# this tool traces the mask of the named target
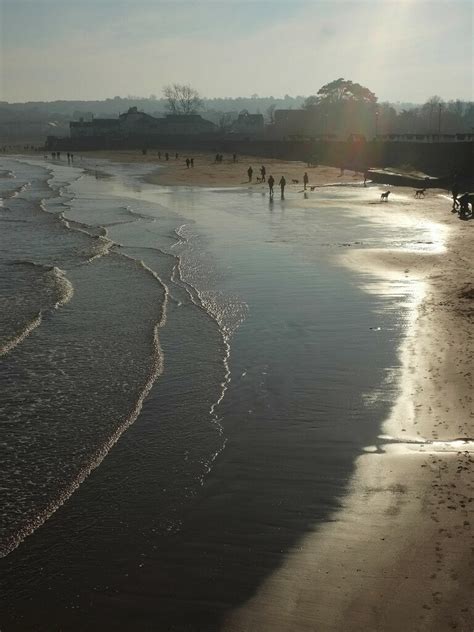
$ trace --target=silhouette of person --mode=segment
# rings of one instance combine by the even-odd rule
[[[179,155],[176,151],[175,155],[175,159],[177,160],[179,156]]]
[[[305,172],[303,177],[304,189],[305,191],[309,182],[309,178],[307,172]]]
[[[467,191],[464,194],[460,196],[458,200],[459,206],[459,217],[464,218],[466,218],[469,212],[469,203],[470,195]]]
[[[286,184],[286,179],[282,176],[279,182],[279,183],[281,190],[281,198],[284,199],[284,191]]]
[[[189,158],[186,158],[186,162],[185,160],[187,168],[189,169],[190,163],[190,162]]]
[[[237,154],[235,153],[233,153],[233,162],[235,163],[237,160]]]
[[[268,179],[269,193],[272,198],[273,194],[274,179],[272,175],[270,175]]]
[[[191,158],[190,161],[191,166],[193,169],[194,165],[194,158]]]
[[[266,172],[265,166],[262,165],[260,170],[262,179],[262,182],[265,182],[265,178]]]
[[[250,165],[247,171],[248,177],[250,183],[252,180],[253,170],[251,166]]]
[[[165,156],[166,161],[170,160],[169,159],[169,153],[167,152],[166,151]]]
[[[452,197],[453,201],[452,210],[454,213],[456,210],[460,205],[460,204],[458,200],[458,196],[459,192],[456,184],[452,184]]]

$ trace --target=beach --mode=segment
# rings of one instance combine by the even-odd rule
[[[473,411],[472,384],[473,349],[472,340],[473,296],[469,259],[472,227],[449,212],[445,192],[433,190],[427,195],[440,197],[436,200],[412,201],[403,212],[414,213],[420,222],[433,220],[448,228],[446,251],[435,254],[361,251],[343,255],[347,264],[392,278],[413,277],[423,282],[424,289],[410,326],[411,330],[401,349],[403,367],[401,393],[385,425],[379,444],[368,446],[367,455],[360,457],[344,507],[333,516],[333,521],[305,539],[283,567],[240,612],[229,618],[226,630],[344,630],[349,624],[350,630],[471,630],[473,621],[470,605],[472,590],[472,555],[473,446],[472,435]]]
[[[54,511],[44,515],[44,524],[4,557],[9,604],[6,629],[65,629],[98,628],[112,622],[115,629],[229,630],[417,631],[472,630],[472,548],[472,323],[474,294],[470,262],[472,222],[457,219],[446,191],[430,189],[423,200],[414,199],[414,190],[392,187],[389,203],[379,202],[383,187],[363,186],[362,175],[329,167],[246,157],[215,163],[210,154],[189,153],[196,166],[187,169],[182,157],[158,161],[155,152],[86,152],[73,158],[78,179],[72,182],[65,165],[54,169],[61,200],[50,199],[49,214],[63,203],[63,218],[76,230],[71,248],[89,263],[78,263],[69,252],[58,251],[55,293],[64,288],[63,276],[76,290],[56,300],[58,315],[33,325],[43,349],[53,337],[55,318],[66,332],[91,316],[97,331],[107,331],[107,316],[113,316],[118,328],[96,339],[111,366],[90,352],[91,374],[83,393],[92,392],[94,379],[113,397],[114,387],[122,394],[116,401],[119,429],[111,411],[106,431],[96,432],[94,401],[77,440],[95,446],[107,439],[107,450],[75,454],[62,475],[75,481]],[[5,355],[26,382],[36,336],[25,329],[16,353]],[[254,182],[262,163],[276,180],[274,201],[268,199],[267,184]],[[30,613],[21,613],[20,585],[32,604]],[[135,303],[144,306],[139,316],[127,294],[128,283],[136,289]],[[283,174],[287,181],[286,200],[281,202],[277,183]],[[30,567],[44,564],[42,587]],[[314,190],[302,191],[305,171]],[[87,462],[79,479],[72,465]],[[81,383],[83,363],[71,377]],[[63,596],[46,597],[63,584]],[[30,222],[29,206],[17,207]],[[103,294],[107,278],[114,279],[113,287]],[[117,340],[127,340],[126,350],[118,351]],[[253,183],[246,176],[247,166],[253,165]],[[64,376],[65,394],[74,383]],[[70,375],[64,358],[60,375]],[[44,235],[58,229],[48,222]],[[158,419],[165,434],[155,435]],[[60,570],[66,558],[71,572]],[[134,368],[132,378],[122,357]]]
[[[363,178],[363,174],[355,174],[347,169],[342,176],[340,169],[323,165],[315,167],[309,166],[302,162],[238,155],[235,162],[230,154],[223,155],[223,161],[216,164],[215,155],[197,151],[179,152],[177,160],[173,149],[169,151],[169,162],[165,158],[165,149],[159,159],[157,150],[151,150],[144,156],[140,151],[124,150],[122,151],[105,151],[83,152],[84,157],[93,160],[94,156],[98,158],[121,162],[143,163],[163,168],[148,176],[147,180],[154,184],[172,186],[239,187],[249,184],[247,171],[250,166],[253,170],[251,186],[258,186],[257,178],[261,176],[260,169],[263,164],[266,169],[266,179],[272,174],[275,180],[275,191],[277,191],[280,178],[284,175],[289,188],[296,188],[291,180],[298,180],[298,185],[303,185],[303,175],[308,172],[309,187],[331,183],[349,183]],[[194,167],[186,167],[186,158],[194,159]]]

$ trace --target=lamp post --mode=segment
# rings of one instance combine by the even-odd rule
[[[376,108],[375,113],[375,139],[377,139],[378,133],[379,114],[379,112]]]

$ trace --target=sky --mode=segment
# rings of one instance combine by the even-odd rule
[[[472,0],[311,0],[175,0],[168,2],[157,0],[0,0],[0,100],[11,102],[102,99],[117,96],[162,96],[162,87],[173,82],[190,84],[204,97],[311,95],[326,83],[340,77],[366,85],[381,101],[422,103],[434,94],[446,99],[473,100],[473,20],[474,4]]]

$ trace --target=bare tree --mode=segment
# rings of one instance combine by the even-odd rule
[[[171,114],[182,115],[196,114],[198,110],[202,108],[202,101],[198,92],[188,84],[178,84],[166,85],[163,89],[164,96],[167,100],[167,109]]]

